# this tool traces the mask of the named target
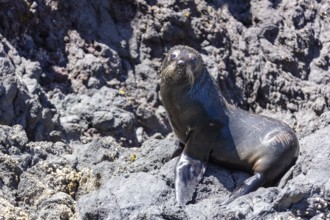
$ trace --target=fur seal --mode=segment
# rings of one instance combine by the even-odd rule
[[[198,184],[202,178],[206,169],[208,160],[232,168],[246,170],[254,175],[245,180],[243,184],[235,190],[223,204],[227,204],[240,196],[255,190],[262,185],[275,183],[295,162],[299,154],[299,143],[293,130],[287,125],[280,121],[267,117],[254,114],[228,104],[221,94],[214,79],[207,70],[200,54],[195,50],[187,46],[180,45],[170,49],[163,62],[160,72],[160,94],[172,128],[179,140],[178,147],[173,156],[180,155],[175,168],[175,179],[176,199],[179,205],[184,205],[191,200]]]

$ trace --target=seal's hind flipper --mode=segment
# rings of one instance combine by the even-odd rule
[[[238,197],[239,197],[255,190],[259,187],[261,186],[265,183],[265,179],[263,174],[255,173],[254,175],[245,180],[241,186],[234,190],[227,200],[226,200],[220,205],[224,205],[228,204]]]
[[[202,178],[206,169],[206,163],[199,160],[194,159],[190,157],[183,152],[180,157],[177,163],[175,170],[175,183],[176,195],[176,199],[179,205],[184,205],[191,200],[196,189],[196,187]]]

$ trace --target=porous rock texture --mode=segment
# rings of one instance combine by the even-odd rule
[[[188,0],[182,1],[166,0],[77,0],[0,0],[0,219],[299,219],[330,219],[330,2],[326,0],[257,0],[249,1],[227,0]],[[205,176],[197,188],[193,201],[181,208],[175,203],[174,174],[175,159],[170,159],[175,140],[159,95],[159,69],[164,55],[173,46],[179,44],[189,45],[201,53],[209,71],[215,77],[224,96],[228,102],[246,110],[280,119],[295,129],[299,138],[301,153],[297,162],[276,185],[258,190],[235,200],[227,206],[221,206],[221,202],[250,174],[209,164]]]

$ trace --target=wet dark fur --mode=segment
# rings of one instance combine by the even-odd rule
[[[191,193],[192,184],[196,184],[196,178],[202,176],[199,172],[203,172],[203,168],[209,160],[228,167],[245,170],[255,175],[246,180],[241,187],[236,190],[229,199],[229,202],[241,195],[248,193],[265,184],[270,184],[277,180],[292,164],[299,155],[299,146],[298,141],[292,129],[284,123],[274,119],[250,113],[228,104],[222,96],[214,80],[206,69],[201,56],[196,50],[185,46],[176,46],[170,50],[163,62],[160,75],[161,79],[160,89],[161,97],[173,130],[184,147],[176,169],[176,177],[178,188],[179,203],[186,203]],[[193,171],[190,164],[198,167],[198,171]],[[189,188],[189,196],[185,191],[185,187]]]

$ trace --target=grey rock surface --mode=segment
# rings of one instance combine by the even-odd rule
[[[18,0],[14,1],[0,0],[0,219],[299,219],[330,219],[330,85],[330,4],[328,0],[282,0],[240,1],[220,0],[202,1],[198,0],[180,1],[150,0],[146,1],[96,0],[67,1],[63,0],[33,1]],[[228,102],[246,110],[280,119],[293,127],[299,137],[301,151],[299,159],[294,167],[287,172],[277,185],[259,189],[236,200],[224,207],[219,204],[250,175],[237,170],[230,170],[210,164],[203,179],[197,188],[192,202],[182,208],[175,203],[174,176],[175,159],[169,159],[175,147],[175,140],[159,95],[159,79],[158,72],[164,55],[173,46],[178,44],[190,45],[201,53],[208,69],[218,82],[220,90]]]
[[[172,141],[156,140],[147,141],[140,149],[136,161],[126,163],[122,173],[116,173],[108,179],[104,179],[103,185],[100,189],[83,196],[78,201],[80,212],[84,214],[86,220],[88,216],[102,216],[105,209],[107,214],[104,219],[108,218],[109,213],[114,213],[114,219],[158,219],[178,218],[183,219],[210,219],[214,218],[227,219],[257,219],[261,217],[265,219],[272,219],[276,217],[290,217],[299,216],[303,218],[310,218],[317,214],[329,217],[329,197],[330,171],[326,168],[330,167],[329,154],[330,139],[326,137],[330,130],[330,124],[314,133],[300,140],[301,150],[300,161],[285,175],[289,176],[285,183],[281,183],[274,187],[260,188],[256,191],[235,200],[227,206],[221,206],[220,204],[238,184],[242,182],[249,174],[238,171],[232,171],[210,164],[204,178],[197,188],[195,198],[193,202],[183,207],[179,207],[175,200],[173,168],[177,158],[170,160],[170,152],[166,153],[174,145]],[[98,201],[98,205],[86,206],[87,201]]]

